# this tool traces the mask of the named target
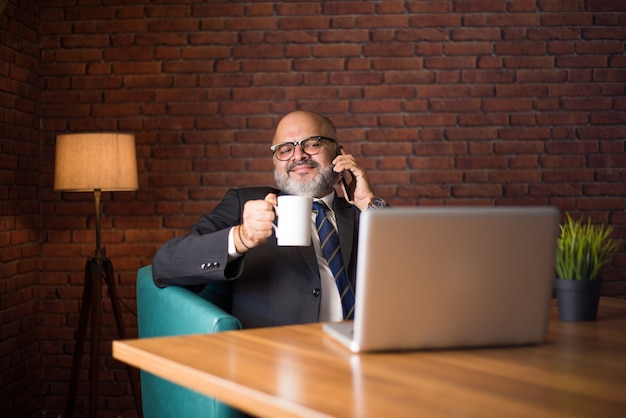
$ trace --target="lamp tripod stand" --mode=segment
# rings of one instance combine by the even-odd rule
[[[100,204],[101,190],[97,189],[94,192],[96,211],[96,246],[95,257],[87,259],[84,275],[85,279],[74,354],[73,357],[68,397],[66,405],[66,417],[71,418],[74,412],[76,393],[88,321],[91,312],[90,358],[89,371],[89,417],[96,417],[98,411],[99,371],[100,349],[100,334],[102,311],[102,278],[108,287],[117,329],[120,338],[125,339],[126,335],[119,298],[115,283],[113,266],[110,259],[105,256],[101,248],[100,227],[101,204]],[[138,380],[132,369],[127,366],[132,390],[138,416],[142,418],[142,412]]]

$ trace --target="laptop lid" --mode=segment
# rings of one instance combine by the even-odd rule
[[[541,343],[545,339],[552,291],[553,267],[560,214],[555,208],[501,207],[477,208],[394,208],[366,211],[361,214],[357,270],[356,309],[354,323],[324,324],[324,329],[345,343],[353,351],[428,349]]]

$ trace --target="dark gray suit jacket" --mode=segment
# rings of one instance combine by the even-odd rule
[[[212,212],[202,216],[187,235],[170,240],[159,249],[153,261],[153,274],[155,283],[160,287],[172,285],[189,286],[203,285],[215,281],[230,281],[232,298],[231,313],[239,319],[245,328],[315,322],[319,320],[321,285],[314,247],[278,247],[274,236],[265,244],[253,249],[237,260],[227,264],[228,252],[228,234],[231,227],[241,223],[244,204],[249,200],[262,199],[269,193],[281,194],[277,189],[266,187],[253,187],[230,190]],[[336,197],[334,207],[343,256],[352,284],[356,290],[355,278],[358,232],[359,210],[344,199]]]

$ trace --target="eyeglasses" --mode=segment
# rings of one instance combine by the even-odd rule
[[[270,149],[276,158],[281,161],[285,161],[290,159],[294,155],[296,146],[300,146],[303,152],[309,155],[314,155],[319,153],[322,148],[321,141],[326,140],[334,143],[338,143],[335,139],[322,136],[314,136],[305,138],[297,142],[288,142],[272,145]]]

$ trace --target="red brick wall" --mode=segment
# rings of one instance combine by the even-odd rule
[[[45,410],[56,415],[64,406],[85,261],[94,251],[92,195],[52,191],[55,135],[66,132],[113,130],[136,134],[140,182],[139,192],[104,194],[103,240],[115,267],[131,335],[137,332],[133,312],[135,269],[150,262],[155,250],[167,239],[183,232],[203,213],[212,208],[228,187],[273,183],[268,148],[275,122],[288,111],[307,108],[327,115],[338,125],[340,141],[368,170],[379,194],[395,205],[550,205],[615,226],[618,237],[625,238],[626,156],[625,152],[626,5],[612,0],[526,0],[258,2],[91,2],[75,6],[60,0],[39,2],[41,101],[41,154],[39,187],[42,247],[40,279],[24,287],[42,300],[39,327]],[[106,386],[100,405],[112,413],[134,414],[124,368],[107,358],[103,363]],[[626,295],[626,255],[622,251],[606,271],[605,295]],[[105,303],[105,339],[116,338],[109,303]],[[24,171],[2,166],[2,178]]]
[[[16,10],[11,4],[0,16],[0,411],[0,415],[23,417],[40,416],[43,403],[41,383],[43,372],[38,333],[40,302],[36,291],[41,280],[42,250],[40,239],[41,228],[39,200],[41,141],[39,119],[39,50],[37,42],[38,8],[35,1],[23,1],[21,9]]]

